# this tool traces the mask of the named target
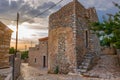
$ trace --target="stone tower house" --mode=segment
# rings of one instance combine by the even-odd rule
[[[93,35],[89,29],[89,22],[93,22],[98,21],[98,19],[95,8],[93,8],[85,9],[83,5],[80,4],[77,0],[73,0],[73,1],[69,3],[63,7],[58,11],[50,15],[49,20],[49,31],[48,48],[48,53],[49,51],[48,60],[48,70],[50,73],[54,73],[57,68],[59,69],[59,73],[62,73],[75,72],[77,68],[78,69],[82,62],[84,58],[84,55],[91,52],[93,53],[97,52],[96,48],[99,49],[94,45],[99,45],[98,42],[94,43],[94,41],[98,41],[97,36],[96,38],[94,33]]]

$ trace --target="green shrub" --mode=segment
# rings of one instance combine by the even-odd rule
[[[9,50],[9,54],[15,54],[16,50],[15,51],[14,47],[11,47]]]
[[[28,57],[28,51],[23,51],[21,54],[21,59],[27,59]]]
[[[56,66],[54,73],[57,74],[59,73],[59,68],[60,67]]]

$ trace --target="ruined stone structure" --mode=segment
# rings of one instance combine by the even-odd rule
[[[40,69],[41,68],[46,68],[48,65],[48,37],[44,37],[46,38],[40,38],[39,40],[39,44],[34,47],[31,47],[29,50],[29,65]]]
[[[98,19],[95,8],[91,8],[85,9],[83,5],[80,4],[77,0],[73,0],[73,1],[69,3],[63,7],[58,11],[50,15],[49,20],[49,31],[48,48],[48,53],[49,51],[48,58],[48,70],[50,73],[54,73],[56,69],[59,69],[59,73],[63,73],[74,72],[78,70],[78,69],[83,70],[79,68],[83,67],[81,68],[86,67],[84,64],[86,62],[82,62],[87,58],[84,57],[90,57],[90,60],[87,61],[91,61],[92,56],[98,54],[99,50],[99,43],[98,39],[94,33],[92,33],[91,29],[90,31],[90,27],[89,23],[92,22],[98,21]],[[87,63],[90,64],[90,63],[91,62]],[[85,72],[87,70],[86,68]]]
[[[7,27],[6,25],[1,22],[0,23],[0,68],[8,67],[9,65],[9,55],[8,57],[9,52],[10,42],[11,38],[12,30]]]

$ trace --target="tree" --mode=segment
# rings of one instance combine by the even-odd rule
[[[16,49],[13,47],[12,46],[9,50],[9,54],[15,54],[16,53]],[[20,52],[18,49],[17,52]]]
[[[101,45],[103,46],[107,46],[111,47],[109,46],[115,47],[119,49],[120,49],[120,7],[117,3],[114,3],[114,4],[119,10],[115,15],[110,15],[109,13],[109,19],[107,20],[103,19],[105,20],[101,23],[100,22],[96,22],[92,24],[93,26],[91,28],[98,36],[101,40],[102,38],[101,43]]]
[[[14,47],[11,47],[9,50],[9,54],[15,54],[16,49],[15,51]]]
[[[23,51],[21,54],[21,59],[27,59],[28,57],[28,51]]]

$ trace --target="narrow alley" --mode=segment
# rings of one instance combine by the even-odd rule
[[[21,77],[17,80],[85,80],[87,79],[82,79],[81,77],[77,75],[78,76],[74,75],[75,76],[71,75],[73,76],[69,75],[59,75],[51,74],[47,74],[47,70],[43,69],[45,70],[39,70],[30,66],[27,65],[29,64],[23,63],[22,62],[21,68],[22,66],[21,71]]]

